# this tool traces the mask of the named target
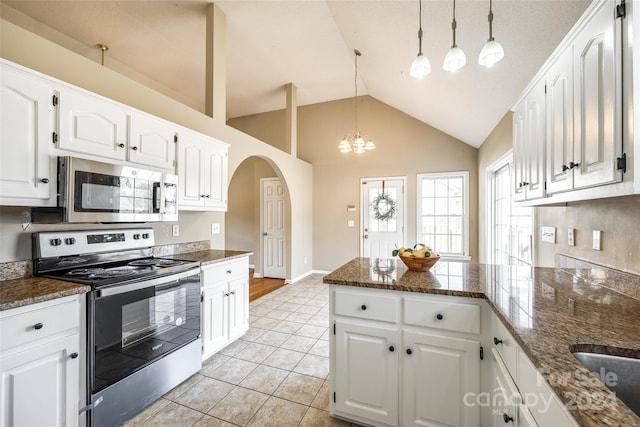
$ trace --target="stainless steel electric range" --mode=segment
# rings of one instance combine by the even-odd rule
[[[129,419],[201,368],[200,311],[200,266],[197,262],[168,258],[153,258],[154,233],[152,227],[126,229],[41,232],[33,233],[34,274],[89,285],[92,289],[87,295],[87,333],[86,364],[87,404],[80,412],[88,411],[88,419],[91,426],[109,426],[118,425]]]

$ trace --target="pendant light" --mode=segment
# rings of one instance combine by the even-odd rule
[[[365,142],[358,129],[357,102],[357,85],[358,71],[357,64],[358,58],[361,54],[360,50],[354,49],[355,59],[355,77],[354,81],[355,93],[354,101],[355,121],[355,134],[352,142],[350,135],[346,134],[342,141],[338,144],[339,151],[345,153],[352,151],[359,154],[375,149],[375,145],[370,138],[365,144]]]
[[[493,13],[492,10],[492,0],[490,0],[490,9],[488,17],[489,25],[489,38],[487,42],[482,49],[480,53],[478,63],[483,66],[490,67],[500,61],[504,56],[504,51],[501,45],[496,41],[494,39],[492,32]]]
[[[456,41],[456,29],[457,25],[455,17],[455,0],[453,0],[453,18],[452,22],[453,42],[452,46],[445,57],[443,64],[443,69],[446,71],[454,72],[458,70],[463,67],[466,63],[466,57],[463,51],[457,46]]]
[[[427,57],[423,55],[422,50],[422,40],[423,32],[421,23],[422,21],[422,0],[419,0],[419,29],[418,33],[419,45],[419,51],[417,56],[414,60],[411,65],[410,72],[411,77],[421,79],[428,75],[431,71],[431,65]]]

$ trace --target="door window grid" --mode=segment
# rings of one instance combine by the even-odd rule
[[[418,174],[418,243],[423,243],[431,247],[442,256],[449,257],[468,257],[468,172],[454,172],[445,174]]]

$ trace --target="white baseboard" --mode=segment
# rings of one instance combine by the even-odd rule
[[[253,277],[257,279],[262,278],[263,278],[263,277],[261,273],[258,273],[254,272]]]
[[[249,269],[251,269],[255,270],[255,265],[253,264],[249,264]]]
[[[285,284],[292,284],[297,282],[307,277],[312,274],[323,274],[325,275],[330,273],[330,271],[316,270],[309,270],[309,271],[298,276],[292,279],[287,279],[285,280]]]

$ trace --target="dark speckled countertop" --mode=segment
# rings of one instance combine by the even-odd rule
[[[427,272],[409,271],[400,260],[378,260],[366,258],[356,258],[323,278],[325,283],[352,286],[479,298],[486,299],[532,361],[543,374],[560,399],[567,405],[577,422],[584,426],[640,426],[640,418],[620,401],[612,396],[608,389],[592,378],[586,369],[579,364],[570,351],[572,345],[583,351],[606,352],[640,359],[640,301],[605,287],[586,281],[570,269],[515,267],[449,262],[440,262]]]
[[[28,305],[68,296],[86,293],[91,289],[87,286],[67,282],[53,279],[38,277],[16,279],[0,281],[0,311],[7,310]]]

